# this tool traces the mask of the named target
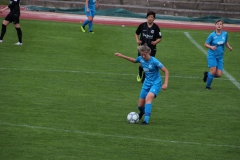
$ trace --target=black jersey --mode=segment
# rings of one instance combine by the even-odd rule
[[[147,24],[147,22],[143,22],[145,23],[141,23],[138,27],[136,31],[137,36],[138,35],[141,34],[140,37],[141,42],[142,40],[142,44],[140,45],[144,45],[146,42],[149,48],[150,46],[151,50],[156,50],[156,45],[152,45],[151,42],[163,37],[161,35],[160,28],[155,23],[149,28]]]
[[[20,16],[20,0],[10,0],[10,4],[8,6],[10,9],[10,14],[15,16],[18,17]]]

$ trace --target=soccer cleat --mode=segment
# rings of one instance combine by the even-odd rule
[[[203,81],[206,82],[207,81],[208,73],[206,70],[204,73]]]
[[[137,82],[141,82],[141,78],[138,73],[137,78]]]
[[[14,44],[16,45],[24,45],[22,43],[18,42],[16,43]]]
[[[85,27],[82,26],[80,27],[82,31],[83,32],[85,33]]]
[[[94,32],[92,31],[90,31],[88,32],[94,34]]]
[[[148,125],[148,123],[144,121],[143,120],[142,125]]]
[[[141,119],[144,114],[142,113],[137,114],[139,115],[139,120],[141,120]]]
[[[206,87],[206,90],[211,90],[211,87]]]
[[[0,40],[0,43],[4,42],[2,41],[4,40]]]

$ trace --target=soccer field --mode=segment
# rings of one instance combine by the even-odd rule
[[[21,26],[23,33],[23,46],[13,46],[17,41],[16,31],[11,23],[8,27],[4,40],[0,45],[0,160],[50,159],[113,160],[143,159],[159,160],[240,160],[240,75],[239,58],[240,48],[239,44],[240,32],[229,32],[229,42],[233,48],[232,52],[226,49],[225,54],[224,74],[221,78],[213,80],[212,91],[205,90],[205,84],[202,80],[203,72],[207,69],[206,54],[207,50],[203,45],[211,31],[186,30],[161,28],[163,39],[158,45],[157,58],[163,63],[170,73],[168,90],[160,92],[159,96],[153,101],[153,109],[149,126],[143,126],[139,124],[128,124],[126,120],[127,114],[132,111],[138,112],[137,106],[141,83],[136,82],[136,77],[138,70],[138,64],[134,64],[114,56],[115,51],[133,57],[137,57],[137,46],[134,35],[136,27],[118,26],[94,25],[95,34],[81,33],[79,24],[71,23],[25,20],[21,20]]]

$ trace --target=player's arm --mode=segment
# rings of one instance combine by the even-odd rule
[[[167,89],[168,85],[169,71],[164,67],[161,68],[161,69],[165,74],[164,78],[165,76],[164,84],[162,85],[162,89],[165,90]]]
[[[115,56],[117,56],[121,58],[123,58],[131,62],[136,63],[136,60],[134,58],[126,56],[120,53],[115,53]]]
[[[161,32],[159,27],[158,26],[155,30],[155,32],[156,40],[151,42],[152,45],[157,45],[162,39],[162,37]]]
[[[138,36],[135,32],[135,38],[138,45],[139,45],[143,42],[140,40],[139,39],[139,34]]]
[[[99,5],[99,1],[101,0],[97,0],[96,5],[96,7],[97,9]]]
[[[207,38],[204,44],[205,47],[212,50],[216,50],[216,46],[212,46],[210,45],[213,40],[213,36],[215,36],[211,33]]]
[[[216,49],[216,46],[212,46],[209,44],[205,42],[204,46],[207,48],[214,50]]]
[[[227,44],[225,44],[227,48],[231,51],[232,51],[232,48],[228,42],[225,43]]]
[[[139,38],[140,33],[141,35],[142,29],[142,24],[140,24],[137,29],[135,33],[135,38],[138,45],[141,45],[142,43],[142,42]]]
[[[4,12],[6,10],[10,8],[7,6],[5,7],[4,8],[0,10],[0,13]]]
[[[86,0],[85,5],[87,13],[88,12],[89,12],[88,4],[89,0]]]
[[[158,44],[161,40],[161,38],[160,38],[156,39],[156,40],[151,42],[152,45],[154,45]]]

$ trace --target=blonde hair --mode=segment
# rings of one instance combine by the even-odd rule
[[[146,43],[143,45],[138,46],[138,49],[140,53],[143,52],[151,53],[151,49],[148,47]]]

